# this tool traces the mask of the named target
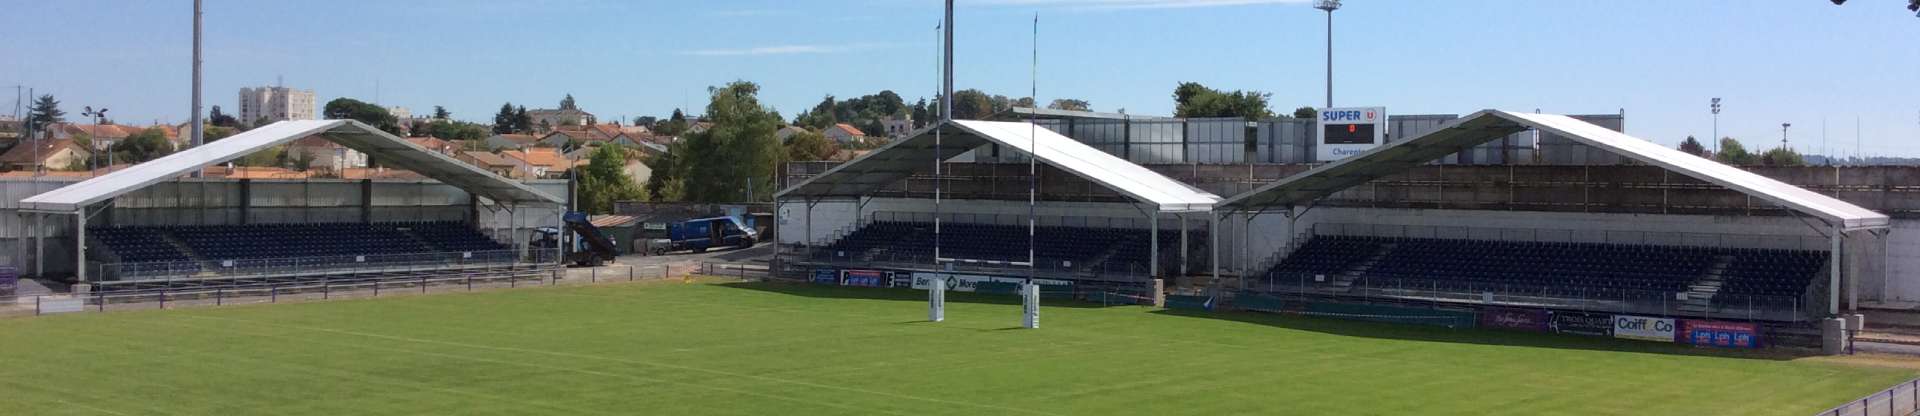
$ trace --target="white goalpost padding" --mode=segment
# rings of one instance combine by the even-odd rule
[[[1023,299],[1024,312],[1023,327],[1030,329],[1035,329],[1039,328],[1039,284],[1028,280],[1023,286],[1021,292]]]
[[[945,279],[932,279],[929,289],[929,313],[928,320],[931,322],[940,322],[944,321],[944,293],[946,289]]]

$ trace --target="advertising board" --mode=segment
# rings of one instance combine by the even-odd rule
[[[841,275],[840,284],[846,286],[869,287],[885,287],[890,283],[886,279],[885,273],[875,270],[850,270],[841,270]]]
[[[933,279],[939,279],[947,281],[947,290],[963,292],[974,292],[979,283],[986,282],[1009,283],[1016,284],[1026,282],[1026,277],[1001,277],[950,273],[914,272],[912,288],[916,289],[925,290],[929,288]],[[1070,291],[1073,282],[1064,280],[1042,279],[1033,279],[1041,287],[1043,292],[1053,292]]]
[[[1330,108],[1320,109],[1316,124],[1317,128],[1316,158],[1321,162],[1329,162],[1360,154],[1379,146],[1385,144],[1386,125],[1387,118],[1384,107],[1356,107],[1352,108]]]
[[[1555,312],[1551,314],[1551,320],[1549,326],[1552,332],[1556,333],[1607,337],[1612,336],[1614,324],[1613,316],[1608,314],[1578,313]]]
[[[1759,326],[1751,323],[1726,322],[1698,320],[1682,320],[1680,326],[1681,342],[1701,346],[1708,346],[1728,348],[1758,348],[1760,344]]]
[[[1615,315],[1614,320],[1613,335],[1617,338],[1665,342],[1676,342],[1676,324],[1674,319],[1646,317],[1623,315]]]
[[[1531,309],[1489,308],[1480,310],[1480,326],[1488,328],[1542,332],[1548,332],[1551,318],[1545,310]]]
[[[824,284],[835,285],[839,284],[839,272],[835,269],[814,269],[811,280],[815,284]]]

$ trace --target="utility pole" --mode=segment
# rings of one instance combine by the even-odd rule
[[[1341,0],[1317,0],[1314,7],[1325,11],[1327,16],[1326,33],[1326,104],[1328,108],[1333,107],[1333,71],[1332,67],[1333,57],[1332,27],[1333,23],[1332,13],[1341,7]]]
[[[202,81],[202,67],[203,63],[202,48],[202,0],[194,0],[191,76],[192,80],[192,92],[190,124],[190,143],[194,148],[203,144],[204,139]],[[190,176],[196,178],[200,177],[204,169],[195,169]]]

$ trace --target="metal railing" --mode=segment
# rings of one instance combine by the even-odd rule
[[[1830,240],[1823,237],[1687,232],[1599,230],[1487,227],[1345,223],[1315,223],[1308,232],[1312,236],[1326,236],[1330,235],[1366,237],[1446,239],[1528,242],[1622,244],[1661,246],[1736,248],[1755,248],[1822,251],[1829,250]]]
[[[1814,416],[1904,416],[1920,412],[1920,378],[1907,381],[1817,414]]]
[[[555,265],[513,265],[453,271],[445,270],[398,272],[374,276],[312,277],[258,281],[227,280],[195,286],[159,286],[151,288],[133,288],[77,294],[57,294],[26,296],[0,296],[0,316],[31,316],[60,313],[117,311],[285,302],[452,292],[466,292],[483,289],[623,282],[666,278],[668,274],[665,266],[610,266],[594,268],[565,268]]]
[[[1145,260],[1109,261],[1090,264],[1061,259],[1041,258],[1034,267],[1029,267],[1024,261],[976,259],[946,259],[936,262],[931,253],[911,252],[887,249],[859,253],[839,251],[824,247],[811,247],[788,244],[782,246],[782,255],[787,261],[798,264],[828,265],[843,268],[944,269],[950,267],[955,271],[994,273],[998,274],[1035,272],[1037,277],[1114,280],[1142,280],[1150,278],[1149,267]],[[1177,265],[1164,261],[1161,266],[1170,270],[1177,269]],[[1163,252],[1163,257],[1173,257]]]
[[[560,254],[557,249],[532,249],[523,254],[516,250],[404,253],[342,256],[319,256],[249,259],[225,259],[204,261],[143,262],[129,263],[95,263],[92,276],[103,282],[247,277],[326,273],[358,273],[415,270],[425,268],[439,268],[520,263],[545,264],[557,263]]]
[[[1318,275],[1302,273],[1270,273],[1247,283],[1247,291],[1279,296],[1336,298],[1355,300],[1388,300],[1396,302],[1430,302],[1576,310],[1672,317],[1688,317],[1721,320],[1799,322],[1805,321],[1813,308],[1802,297],[1728,294],[1718,294],[1708,299],[1696,299],[1683,296],[1684,292],[1635,289],[1602,290],[1590,287],[1537,284],[1500,284],[1434,279],[1402,278],[1373,278],[1345,275]]]

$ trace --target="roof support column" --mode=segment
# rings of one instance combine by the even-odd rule
[[[16,210],[16,228],[13,241],[15,242],[16,254],[15,260],[11,264],[16,265],[17,269],[17,273],[23,273],[25,266],[28,255],[28,245],[29,227],[27,219],[30,214],[23,211]]]
[[[75,239],[76,271],[76,281],[80,284],[84,284],[89,283],[86,272],[87,266],[86,261],[87,257],[86,252],[86,237],[85,232],[87,225],[87,212],[83,205],[80,210],[75,213],[76,221]]]
[[[1836,225],[1830,235],[1831,241],[1831,247],[1829,263],[1830,267],[1829,292],[1829,315],[1838,315],[1841,300],[1840,293],[1841,289],[1842,273],[1843,244],[1844,232],[1843,228]]]
[[[1220,277],[1219,247],[1220,239],[1219,221],[1220,215],[1210,212],[1208,213],[1209,223],[1208,229],[1210,240],[1210,258],[1211,276],[1213,281],[1219,281]],[[1244,278],[1242,284],[1242,289],[1245,289]]]
[[[1189,274],[1189,236],[1187,219],[1185,214],[1177,214],[1176,217],[1179,221],[1180,237],[1180,243],[1179,247],[1180,255],[1180,263],[1179,268],[1181,276],[1185,276]]]
[[[35,276],[44,278],[45,273],[44,264],[44,258],[45,236],[48,232],[44,227],[43,222],[46,214],[40,213],[33,213],[33,223],[35,244],[35,258],[34,262],[35,266]]]
[[[1154,279],[1160,279],[1163,277],[1160,270],[1160,257],[1158,237],[1159,231],[1159,217],[1157,207],[1148,214],[1150,218],[1150,266],[1149,275]]]

